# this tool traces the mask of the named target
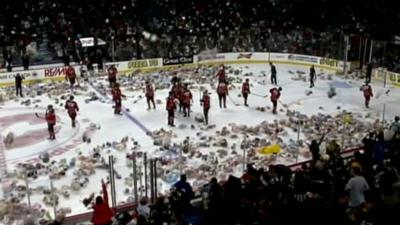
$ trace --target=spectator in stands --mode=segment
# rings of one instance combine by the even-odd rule
[[[103,197],[99,196],[96,197],[95,204],[91,207],[93,207],[93,213],[91,221],[94,225],[111,225],[112,223],[113,212],[109,206],[108,201],[108,194],[106,184],[103,179],[101,182],[102,187]]]
[[[351,211],[350,211],[355,218],[353,219],[358,220],[360,219],[359,217],[362,212],[365,202],[365,192],[369,190],[369,186],[366,180],[362,175],[360,167],[355,166],[351,168],[351,170],[353,177],[349,179],[348,183],[347,183],[345,188],[349,193],[349,207]]]

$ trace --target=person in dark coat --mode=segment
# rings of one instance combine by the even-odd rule
[[[16,93],[17,97],[18,95],[22,97],[23,97],[22,90],[22,81],[24,80],[24,76],[23,78],[18,72],[15,77],[15,83]]]
[[[320,159],[320,148],[319,148],[323,141],[325,136],[325,133],[320,139],[319,141],[315,140],[312,140],[311,144],[309,145],[309,149],[312,155],[312,161],[315,162]]]
[[[25,53],[22,57],[22,62],[24,70],[29,70],[29,65],[30,61],[29,57],[27,53]]]

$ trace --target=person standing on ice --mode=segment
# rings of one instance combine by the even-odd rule
[[[208,114],[210,107],[210,95],[209,97],[208,92],[206,89],[203,93],[202,99],[200,101],[200,105],[203,106],[203,110],[205,125],[208,125]]]
[[[110,65],[112,66],[107,69],[108,77],[109,84],[111,88],[114,87],[115,82],[116,84],[117,78],[117,74],[118,72],[116,68],[115,69],[115,65]]]
[[[76,74],[75,69],[71,66],[70,65],[67,69],[66,74],[66,80],[68,80],[70,84],[70,89],[73,90],[74,85],[76,81]]]
[[[109,205],[108,200],[108,194],[106,184],[103,179],[102,181],[101,179],[102,191],[103,196],[97,196],[95,202],[96,203],[92,205],[93,211],[93,213],[91,221],[93,225],[110,225],[114,222],[112,222],[113,213]]]
[[[367,83],[365,83],[362,87],[361,85],[360,91],[363,91],[363,93],[365,100],[365,107],[368,108],[369,108],[369,103],[372,96],[373,98],[373,94],[372,87]]]
[[[189,89],[187,84],[185,84],[182,94],[182,99],[181,97],[183,107],[184,117],[190,117],[191,103],[193,102],[193,98],[192,94]]]
[[[114,113],[115,114],[121,115],[122,101],[122,97],[126,97],[121,92],[119,83],[115,83],[113,88],[111,92],[113,100],[115,104]]]
[[[273,114],[277,114],[277,104],[280,97],[281,93],[280,93],[282,89],[281,87],[277,88],[274,88],[270,89],[271,98],[270,96],[270,98],[273,105]]]
[[[179,112],[181,112],[183,108],[182,95],[183,91],[183,87],[179,79],[178,78],[177,83],[176,81],[172,87],[171,92],[173,92],[174,97],[179,100]]]
[[[147,102],[148,107],[147,110],[151,110],[150,103],[152,103],[153,107],[154,110],[156,108],[154,98],[154,92],[155,94],[154,88],[151,82],[150,81],[146,81],[145,92],[145,94]]]
[[[218,82],[221,83],[225,83],[226,79],[225,67],[222,63],[219,68],[219,70],[215,76],[218,77]]]
[[[55,140],[55,132],[54,128],[56,124],[56,117],[55,112],[52,105],[48,105],[48,107],[45,114],[45,118],[47,122],[48,126],[49,138],[51,140]]]
[[[17,96],[20,95],[18,96],[23,97],[22,92],[22,82],[24,78],[25,77],[22,77],[18,72],[15,77],[15,82],[16,94]]]
[[[72,124],[73,129],[76,125],[76,120],[77,113],[79,110],[79,109],[78,105],[76,101],[74,101],[74,96],[70,96],[69,100],[66,101],[65,105],[65,109],[67,109],[68,114],[71,119],[72,123]]]
[[[365,82],[368,83],[372,82],[371,81],[372,71],[372,63],[368,63],[366,71],[366,78]]]
[[[271,80],[271,84],[276,85],[277,85],[277,80],[276,75],[277,77],[277,71],[275,65],[271,62],[270,61],[270,66]]]
[[[219,105],[221,109],[223,105],[224,108],[226,108],[226,98],[228,95],[228,88],[227,83],[226,81],[218,83],[217,92],[219,100]]]
[[[314,83],[316,79],[316,72],[313,64],[310,68],[309,77],[310,75],[309,79],[310,77],[310,88],[313,88],[314,87]]]
[[[176,97],[175,99],[174,94],[171,90],[170,92],[166,102],[166,109],[168,113],[168,125],[174,127],[174,114],[176,107]]]
[[[242,95],[244,99],[244,105],[247,106],[248,106],[247,102],[248,96],[251,92],[250,93],[250,88],[249,79],[246,79],[244,83],[242,85]]]

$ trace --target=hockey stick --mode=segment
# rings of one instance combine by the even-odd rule
[[[268,95],[262,95],[254,93],[251,93],[252,95],[265,98],[266,97],[268,97]]]
[[[240,106],[240,104],[235,102],[231,96],[229,94],[228,97],[232,103],[236,106]]]

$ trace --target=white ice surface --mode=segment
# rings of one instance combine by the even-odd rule
[[[307,74],[309,68],[298,66],[277,65],[278,85],[283,88],[281,102],[288,104],[290,109],[309,115],[318,113],[331,114],[338,113],[337,106],[345,110],[365,114],[370,112],[373,118],[382,118],[383,103],[386,104],[385,119],[392,119],[400,110],[400,93],[398,89],[392,88],[389,95],[382,94],[379,98],[371,99],[371,109],[365,110],[363,106],[363,96],[359,88],[363,81],[354,81],[350,82],[334,76],[332,81],[318,79],[312,95],[306,96],[305,91],[309,90],[308,83],[301,81],[294,81],[289,79],[296,74],[289,74],[288,71],[303,71]],[[153,146],[153,140],[139,127],[125,116],[117,116],[113,114],[112,104],[98,102],[84,103],[85,96],[79,95],[75,97],[81,109],[78,116],[79,127],[74,129],[70,127],[68,116],[62,107],[56,107],[56,113],[61,119],[61,129],[55,142],[45,140],[33,146],[6,151],[7,166],[9,171],[13,170],[15,163],[22,162],[56,146],[65,146],[74,138],[81,138],[84,128],[90,124],[84,119],[88,119],[93,123],[101,125],[101,129],[96,131],[91,139],[91,144],[82,144],[62,155],[52,158],[52,160],[69,159],[76,156],[79,151],[84,155],[89,154],[93,148],[106,142],[119,141],[126,136],[132,137],[140,143],[142,150],[151,154],[164,155],[156,151],[157,147]],[[215,135],[215,131],[230,123],[253,125],[259,124],[263,121],[272,121],[286,118],[284,112],[274,116],[270,111],[260,112],[255,110],[255,106],[270,106],[269,98],[264,98],[253,95],[249,97],[249,107],[244,107],[241,98],[237,96],[240,92],[241,84],[235,84],[237,88],[231,91],[230,95],[235,102],[242,104],[236,107],[228,97],[226,109],[219,109],[216,92],[206,85],[211,95],[210,124],[215,124],[217,128],[210,131],[208,135]],[[156,110],[146,111],[147,106],[144,99],[134,104],[131,97],[123,101],[123,105],[130,109],[130,113],[147,128],[152,131],[161,128],[170,129],[167,125],[167,114],[165,110],[165,99],[169,90],[157,90],[155,98],[161,100],[162,104],[157,106]],[[92,192],[99,193],[100,189],[100,180],[107,177],[109,171],[98,169],[95,174],[91,176],[88,186],[77,193],[71,193],[71,197],[67,199],[60,195],[60,207],[71,207],[73,214],[80,213],[87,210],[80,201]],[[177,135],[173,142],[181,142],[187,137],[194,141],[198,140],[197,130],[190,129],[191,124],[199,125],[193,119],[195,114],[203,112],[199,102],[200,95],[198,90],[193,90],[194,103],[192,108],[193,112],[190,118],[184,118],[178,114],[176,122],[177,127],[172,129]],[[252,93],[266,95],[272,86],[269,81],[269,66],[263,65],[232,65],[236,68],[242,68],[245,72],[251,72],[255,75],[250,76]],[[128,151],[120,152],[110,148],[108,153],[103,153],[106,159],[106,155],[111,154],[117,158],[115,165],[116,170],[124,177],[117,181],[117,202],[125,201],[128,197],[123,193],[126,185],[123,179],[131,173],[132,169],[127,167],[125,156]],[[7,102],[0,110],[2,115],[11,115],[23,112],[41,112],[41,110],[26,109],[17,102]],[[1,131],[1,135],[5,136],[7,132],[14,131],[17,135],[33,128],[29,124],[21,122]],[[334,81],[349,85],[349,88],[336,88],[337,96],[330,99],[326,96],[329,84]],[[49,188],[50,184],[48,177],[42,176],[36,180],[30,181],[30,187],[44,186]],[[54,186],[59,188],[63,185],[68,185],[73,178],[72,170],[68,170],[66,178],[54,181]],[[187,160],[185,167],[196,167],[202,163],[199,159]],[[44,107],[49,103],[54,104],[54,100],[42,96],[40,106]],[[41,201],[43,196],[39,194],[33,194],[31,201],[42,205]],[[383,88],[381,82],[374,82],[373,87],[375,93],[381,92]],[[170,187],[167,183],[160,182],[159,190],[165,191]],[[242,166],[234,166],[233,172],[238,176],[242,171]],[[214,148],[202,148],[198,150],[204,153],[217,150]],[[281,158],[278,162],[289,164],[296,161]],[[182,123],[187,124],[188,128],[182,130],[177,128]],[[142,94],[135,92],[124,92],[128,96]],[[262,76],[260,71],[266,71],[267,76]],[[242,158],[240,149],[238,149],[238,158]],[[299,156],[299,161],[307,160]],[[240,145],[240,140],[236,140],[237,145]],[[45,127],[45,124],[35,125]],[[24,184],[21,179],[18,184]],[[325,74],[331,73],[324,70]]]

